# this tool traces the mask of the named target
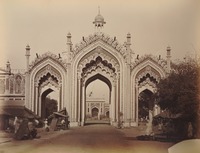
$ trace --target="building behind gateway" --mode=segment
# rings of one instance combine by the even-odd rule
[[[60,110],[65,107],[69,113],[71,126],[83,126],[86,120],[86,116],[95,112],[109,117],[110,124],[116,126],[121,114],[124,122],[124,126],[137,126],[140,117],[139,114],[139,95],[144,92],[150,95],[155,92],[157,83],[163,78],[165,78],[170,71],[170,65],[171,51],[170,47],[167,47],[166,54],[166,59],[161,59],[161,56],[146,55],[142,56],[136,55],[134,51],[131,48],[131,34],[127,33],[126,41],[122,44],[117,41],[116,37],[111,37],[101,31],[101,30],[106,23],[99,12],[93,23],[97,29],[96,32],[86,37],[82,37],[81,42],[74,46],[71,40],[72,35],[69,33],[67,34],[66,51],[56,55],[49,52],[37,56],[34,61],[29,61],[29,57],[31,56],[31,49],[29,45],[26,46],[26,70],[12,70],[9,62],[6,63],[6,68],[0,70],[0,103],[1,107],[14,106],[24,106],[31,110],[42,118],[45,118],[46,109],[45,108],[45,99],[49,93],[56,91],[58,94],[57,109]],[[109,88],[109,100],[106,104],[104,100],[93,100],[86,98],[86,88],[89,84],[98,79],[106,83]],[[157,115],[160,111],[158,106],[152,101],[149,110],[153,110],[153,115]]]

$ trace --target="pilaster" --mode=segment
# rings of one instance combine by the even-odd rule
[[[136,123],[138,126],[138,100],[139,92],[138,87],[138,83],[136,80],[135,87],[135,115],[136,119],[135,117]]]
[[[38,96],[38,85],[35,85],[34,90],[35,88],[35,102],[34,111],[38,116],[38,104],[39,106],[38,98],[39,94]]]
[[[78,103],[77,107],[78,105],[77,109],[78,113],[77,111],[77,119],[79,125],[81,120],[80,118],[81,114],[81,112],[80,114],[81,108],[81,104],[80,106],[81,100],[81,95],[80,90],[81,92],[80,88],[81,90],[81,79],[82,78],[78,77],[78,87],[77,85],[78,89],[77,90],[78,94],[76,95],[78,95],[77,99],[78,97],[77,102]]]
[[[85,86],[82,82],[82,113],[81,126],[84,126],[85,118]]]

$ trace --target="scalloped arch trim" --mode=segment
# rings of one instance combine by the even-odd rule
[[[150,54],[149,55],[145,55],[141,57],[140,58],[135,60],[135,62],[131,64],[131,68],[133,69],[140,64],[147,60],[150,60],[161,67],[165,72],[166,74],[167,72],[167,64],[165,60],[163,59],[158,59],[157,57]]]
[[[64,68],[65,71],[67,68],[67,63],[64,61],[58,56],[50,52],[47,52],[45,53],[40,56],[36,57],[34,61],[29,65],[29,71],[32,71],[34,68],[35,67],[41,63],[48,59],[51,59],[56,62],[60,65],[62,65],[60,66]]]
[[[83,37],[83,39],[80,43],[76,44],[74,48],[72,50],[72,57],[74,58],[82,49],[99,40],[100,40],[107,44],[111,46],[117,51],[125,58],[127,54],[126,49],[126,44],[122,45],[115,39],[117,38],[112,38],[108,35],[105,34],[101,32],[102,33],[96,33],[92,34],[87,37]]]

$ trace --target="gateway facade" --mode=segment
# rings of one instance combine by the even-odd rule
[[[96,17],[94,22],[97,32],[87,37],[83,37],[80,43],[74,46],[72,44],[71,39],[72,35],[68,32],[67,37],[67,50],[57,55],[48,52],[38,56],[30,64],[29,59],[31,50],[30,46],[26,45],[26,58],[27,64],[25,72],[12,72],[9,62],[7,64],[7,68],[2,70],[0,81],[1,91],[1,100],[5,103],[14,104],[16,97],[20,97],[21,105],[24,105],[35,113],[43,118],[45,117],[45,99],[49,93],[55,91],[58,93],[57,108],[59,110],[66,107],[70,117],[71,126],[80,126],[85,124],[88,109],[86,97],[86,87],[92,82],[98,79],[106,83],[109,88],[109,101],[106,107],[110,120],[110,124],[116,126],[121,116],[124,122],[124,126],[137,126],[140,117],[139,112],[139,98],[141,93],[150,93],[149,96],[156,91],[156,85],[160,79],[165,78],[170,71],[170,53],[171,49],[167,47],[167,59],[164,60],[159,57],[155,57],[151,55],[140,56],[135,54],[131,48],[131,36],[128,32],[125,44],[120,44],[115,37],[111,37],[105,34],[101,31],[105,23],[104,19],[99,13]],[[155,115],[159,113],[159,108],[155,105],[154,101],[150,101],[151,105],[148,110],[153,110],[154,114]]]

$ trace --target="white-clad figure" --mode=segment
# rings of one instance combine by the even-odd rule
[[[48,120],[46,118],[44,122],[44,127],[45,129],[48,128]]]
[[[15,130],[15,134],[18,130],[20,125],[20,121],[16,115],[15,118],[13,125],[14,123]]]
[[[65,119],[62,119],[61,122],[62,125],[66,124],[65,123]]]
[[[151,109],[149,112],[149,120],[147,120],[147,122],[146,127],[147,125],[146,131],[146,135],[151,135],[153,131],[152,128],[153,115]]]
[[[39,123],[40,122],[36,119],[34,119],[34,120],[36,127]]]
[[[13,123],[14,125],[15,126],[18,119],[16,115]]]
[[[152,124],[153,118],[153,114],[151,110],[149,112],[149,120]]]
[[[150,120],[148,120],[146,125],[147,127],[145,133],[146,131],[146,135],[151,135],[152,131],[152,122],[151,124]]]

